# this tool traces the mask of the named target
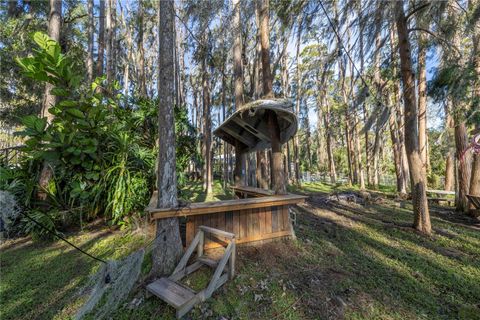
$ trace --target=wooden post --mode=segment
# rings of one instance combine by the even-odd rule
[[[275,194],[286,194],[286,190],[284,174],[283,165],[282,150],[282,146],[280,142],[280,130],[277,116],[275,112],[270,110],[266,112],[266,114],[271,141],[272,155],[272,188]]]

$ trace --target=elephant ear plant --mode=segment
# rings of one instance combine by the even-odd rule
[[[40,204],[31,202],[29,209],[42,212],[53,220],[56,226],[75,224],[85,219],[90,219],[102,214],[106,219],[121,225],[125,216],[134,212],[141,212],[148,200],[154,180],[154,150],[141,142],[129,123],[129,113],[117,103],[124,98],[114,93],[120,88],[115,84],[111,87],[103,87],[104,79],[99,77],[87,88],[81,84],[84,77],[76,70],[72,69],[75,64],[70,57],[61,53],[60,45],[43,33],[35,33],[33,39],[38,46],[33,56],[16,59],[25,75],[37,81],[53,84],[52,93],[58,97],[56,104],[49,108],[48,112],[54,116],[50,123],[44,118],[34,115],[25,116],[22,120],[24,128],[19,134],[25,137],[24,158],[22,170],[32,173],[24,176],[36,180],[42,163],[46,163],[54,171],[46,189],[47,200]],[[36,232],[30,226],[29,231]],[[38,181],[35,182],[38,191]]]

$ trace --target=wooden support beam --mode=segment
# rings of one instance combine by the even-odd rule
[[[253,127],[249,124],[239,117],[237,117],[232,120],[250,133],[255,136],[260,140],[269,142],[271,141],[270,137],[255,127]],[[256,122],[260,124],[260,121]]]

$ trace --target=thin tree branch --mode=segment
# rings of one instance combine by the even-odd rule
[[[427,33],[437,39],[451,47],[460,54],[460,52],[458,48],[456,46],[449,42],[445,39],[440,37],[431,31],[427,29],[416,27],[418,28],[412,28],[408,29],[408,32],[419,31]]]
[[[424,9],[432,4],[429,2],[426,3],[422,5],[418,5],[420,6],[413,8],[411,12],[407,14],[405,19],[408,21],[408,19],[412,16],[417,12]]]

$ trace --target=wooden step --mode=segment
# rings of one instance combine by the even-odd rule
[[[176,308],[180,307],[195,297],[195,292],[188,288],[174,281],[167,278],[160,278],[147,286],[147,290],[151,293],[155,295],[163,300],[172,306]]]

